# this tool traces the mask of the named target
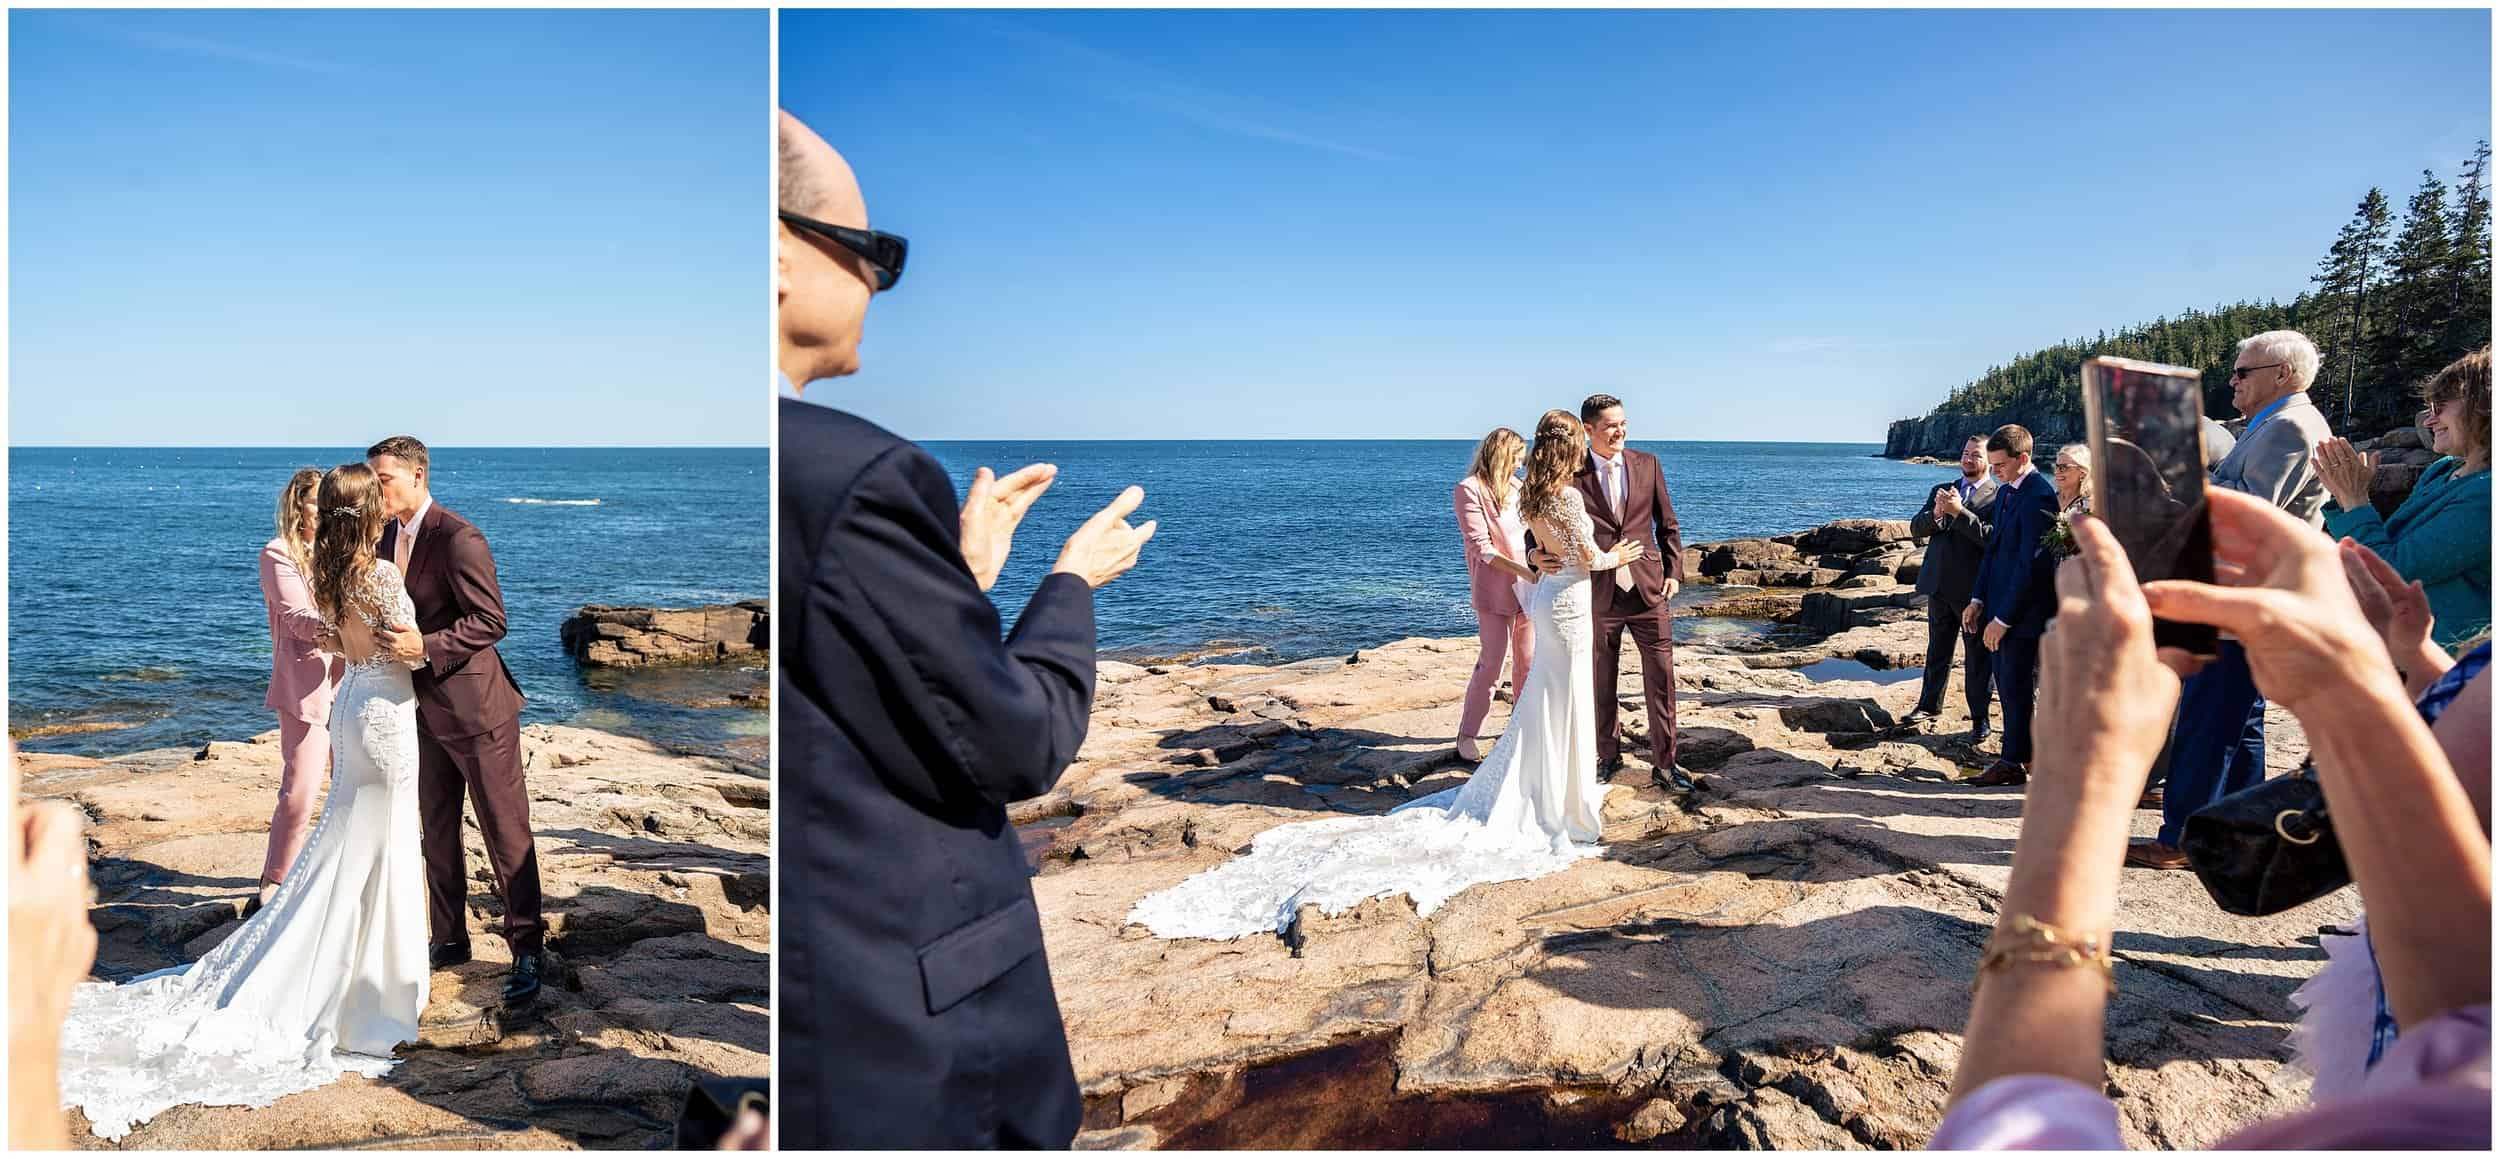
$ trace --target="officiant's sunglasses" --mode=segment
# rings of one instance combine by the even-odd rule
[[[831,241],[870,263],[875,272],[875,289],[880,292],[891,289],[900,280],[905,264],[909,243],[901,236],[884,232],[839,226],[782,209],[778,214],[781,221],[795,228]]]

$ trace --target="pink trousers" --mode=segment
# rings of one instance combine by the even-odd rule
[[[280,714],[283,774],[276,807],[271,820],[269,844],[260,880],[266,883],[279,882],[308,840],[314,806],[329,778],[330,736],[326,725],[299,720]]]
[[[1507,616],[1478,612],[1480,644],[1480,654],[1469,681],[1463,702],[1458,735],[1463,738],[1476,737],[1489,711],[1494,689],[1503,668],[1506,652],[1512,661],[1514,698],[1525,684],[1533,649],[1532,625],[1525,614]]]

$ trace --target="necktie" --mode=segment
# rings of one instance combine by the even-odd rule
[[[412,528],[401,524],[395,538],[394,563],[405,580],[413,547],[414,533]]]
[[[1623,476],[1625,463],[1619,456],[1609,466],[1609,476],[1611,481],[1612,501],[1618,523],[1623,519],[1625,484]],[[1625,565],[1615,569],[1614,582],[1618,590],[1628,592],[1634,589],[1634,580],[1631,566]]]

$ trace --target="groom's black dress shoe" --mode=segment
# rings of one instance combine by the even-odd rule
[[[1692,775],[1678,765],[1670,765],[1662,768],[1654,769],[1652,775],[1654,783],[1676,793],[1690,794],[1698,791],[1698,783]]]
[[[531,1001],[537,997],[541,988],[539,953],[524,953],[516,957],[503,991],[503,1001],[508,1005],[515,1005]]]
[[[1617,756],[1600,758],[1597,767],[1598,778],[1601,783],[1609,783],[1617,772],[1623,767],[1623,760],[1621,756]]]
[[[439,944],[429,947],[429,956],[431,969],[446,969],[465,964],[472,960],[471,946],[468,942],[449,944]]]

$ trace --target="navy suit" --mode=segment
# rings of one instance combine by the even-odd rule
[[[1999,489],[1974,598],[1982,610],[1982,631],[1990,620],[2004,621],[2008,628],[1992,664],[2005,721],[2002,758],[2026,765],[2032,760],[2031,729],[2040,638],[2056,611],[2055,556],[2045,540],[2056,519],[2059,505],[2053,484],[2036,469],[2024,475],[2020,483]]]
[[[943,469],[919,447],[854,416],[786,398],[780,405],[779,564],[776,585],[780,872],[786,906],[780,924],[780,1142],[791,1149],[1067,1147],[1080,1123],[1081,1105],[1024,858],[1004,805],[1049,791],[1086,735],[1096,665],[1092,590],[1077,576],[1047,577],[1003,641],[999,616],[961,558],[958,496]]]

